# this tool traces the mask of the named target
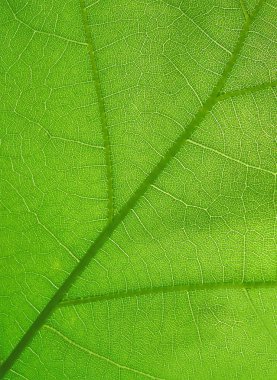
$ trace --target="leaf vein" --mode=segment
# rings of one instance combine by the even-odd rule
[[[231,161],[235,162],[248,168],[249,168],[265,172],[270,174],[274,176],[276,176],[276,172],[257,166],[249,164],[248,163],[230,156],[218,150],[200,143],[194,140],[188,139],[187,142],[189,142],[189,143],[207,150],[212,152],[225,158]]]
[[[100,82],[99,72],[96,60],[94,46],[92,36],[90,31],[88,18],[87,11],[84,0],[80,0],[81,12],[85,35],[87,43],[89,57],[92,70],[93,81],[94,83],[97,96],[102,130],[103,139],[105,151],[105,157],[107,172],[106,171],[108,190],[108,218],[110,222],[114,214],[114,205],[113,184],[112,161],[110,137],[103,94]]]
[[[151,379],[160,380],[164,380],[164,379],[153,376],[148,373],[143,372],[127,366],[122,365],[110,359],[105,356],[99,354],[85,347],[84,347],[73,341],[63,334],[56,329],[46,324],[43,327],[53,332],[57,335],[59,336],[68,343],[82,351],[101,360],[103,360],[114,366],[115,366],[121,369],[121,370],[125,370],[133,372]]]
[[[259,91],[267,89],[276,87],[277,85],[277,81],[273,81],[269,82],[265,82],[254,86],[246,87],[241,89],[225,92],[227,93],[223,93],[219,94],[218,99],[219,101],[234,97],[240,96],[245,94],[259,92]]]
[[[182,292],[205,291],[221,289],[236,289],[240,290],[262,288],[273,288],[277,287],[277,281],[258,281],[254,282],[223,282],[205,283],[185,284],[167,285],[145,288],[128,291],[111,292],[111,293],[96,295],[92,296],[71,298],[63,300],[58,306],[58,308],[90,303],[112,301],[120,299],[141,297],[148,295],[162,294]]]

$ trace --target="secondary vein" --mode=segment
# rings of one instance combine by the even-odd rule
[[[240,4],[245,18],[247,20],[249,19],[249,15],[247,9],[245,5],[244,0],[240,0]]]
[[[277,287],[277,281],[257,281],[255,282],[225,282],[203,283],[167,285],[159,286],[148,288],[135,289],[130,291],[124,291],[112,292],[105,294],[95,295],[91,296],[67,299],[59,303],[58,307],[66,307],[76,305],[99,302],[112,301],[120,299],[140,297],[148,295],[163,294],[169,293],[184,292],[189,292],[202,290],[203,291],[209,290],[226,289],[251,289],[272,288]]]
[[[57,335],[71,345],[80,350],[85,352],[86,353],[91,356],[93,356],[103,361],[105,361],[114,366],[120,368],[118,369],[129,371],[148,378],[156,380],[164,380],[164,379],[156,377],[148,373],[137,370],[137,369],[126,366],[123,365],[105,356],[99,354],[75,342],[51,326],[45,324],[44,327]]]
[[[90,62],[92,70],[92,77],[95,87],[96,91],[101,122],[103,139],[105,151],[105,159],[107,171],[106,171],[108,191],[108,219],[110,222],[114,214],[114,206],[113,183],[112,162],[111,149],[110,138],[106,112],[102,90],[100,82],[99,71],[97,65],[94,46],[89,24],[86,6],[85,5],[85,0],[80,0],[80,4],[81,8],[82,18],[84,29],[88,50]]]
[[[175,157],[182,147],[184,142],[191,137],[197,127],[203,120],[216,103],[218,99],[218,95],[222,90],[239,56],[251,24],[257,15],[265,0],[259,0],[251,17],[245,23],[241,31],[236,45],[233,52],[224,69],[220,78],[216,84],[210,95],[191,121],[179,136],[161,159],[121,209],[104,228],[85,254],[71,272],[28,329],[3,363],[0,368],[0,377],[2,379],[32,340],[36,334],[52,314],[65,295],[78,278],[88,266],[92,259],[103,246],[117,228],[146,192],[154,181],[155,182],[171,160]],[[83,6],[85,1],[80,0]]]
[[[245,94],[258,92],[264,90],[276,87],[277,85],[277,81],[271,81],[269,82],[265,82],[254,86],[246,87],[240,89],[228,91],[229,92],[219,94],[218,96],[218,100],[223,100],[234,97],[240,96]]]

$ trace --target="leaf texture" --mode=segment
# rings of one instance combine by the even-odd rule
[[[276,127],[276,5],[274,0],[224,0],[220,1],[142,0],[93,1],[87,0],[54,2],[5,0],[1,4],[1,149],[1,178],[0,359],[0,377],[6,380],[22,379],[177,379],[275,379],[277,346],[276,313],[276,147],[274,142]]]

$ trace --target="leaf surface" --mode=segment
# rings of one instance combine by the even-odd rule
[[[1,120],[1,217],[0,321],[1,325],[0,376],[4,379],[213,379],[274,379],[276,375],[277,334],[276,327],[276,246],[274,226],[276,211],[276,148],[274,142],[276,123],[276,5],[274,0],[246,1],[231,0],[211,1],[148,0],[29,2],[8,0],[1,3]]]

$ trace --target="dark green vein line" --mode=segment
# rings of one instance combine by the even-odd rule
[[[234,97],[240,96],[245,94],[258,92],[266,89],[273,88],[277,86],[277,80],[275,81],[267,82],[254,86],[247,87],[240,89],[219,94],[218,97],[218,99],[219,101],[224,100],[229,98]]]
[[[0,368],[0,378],[2,378],[13,365],[45,322],[52,314],[57,306],[76,280],[84,271],[92,259],[110,237],[118,226],[135,206],[151,185],[158,177],[172,159],[180,150],[184,143],[193,133],[197,127],[216,103],[218,95],[224,86],[229,75],[239,55],[249,30],[250,25],[258,13],[265,0],[260,0],[256,6],[251,18],[246,21],[241,31],[236,45],[232,54],[223,71],[221,76],[207,100],[199,110],[192,120],[157,164],[117,214],[113,217],[111,221],[101,232],[85,254],[78,263],[43,309],[4,362]]]
[[[129,298],[139,297],[147,295],[152,295],[159,294],[194,291],[198,291],[200,290],[205,291],[221,289],[254,289],[273,288],[277,287],[277,281],[260,281],[256,282],[247,282],[241,283],[230,282],[189,284],[182,284],[165,286],[160,286],[149,288],[145,288],[128,291],[112,292],[110,293],[71,299],[67,299],[59,303],[58,307],[66,307],[76,305],[99,302],[112,301],[120,299]]]
[[[113,184],[112,162],[111,149],[110,138],[108,125],[107,120],[105,107],[100,81],[99,73],[97,65],[96,60],[93,41],[89,25],[87,11],[85,7],[85,0],[80,0],[80,4],[81,8],[82,18],[84,29],[88,50],[90,62],[92,69],[92,76],[96,91],[101,122],[103,139],[105,151],[105,159],[107,171],[106,171],[108,190],[108,219],[110,222],[114,214],[114,207]]]
[[[247,9],[245,5],[244,0],[240,0],[241,9],[242,9],[245,19],[247,20],[249,19],[249,15]]]

